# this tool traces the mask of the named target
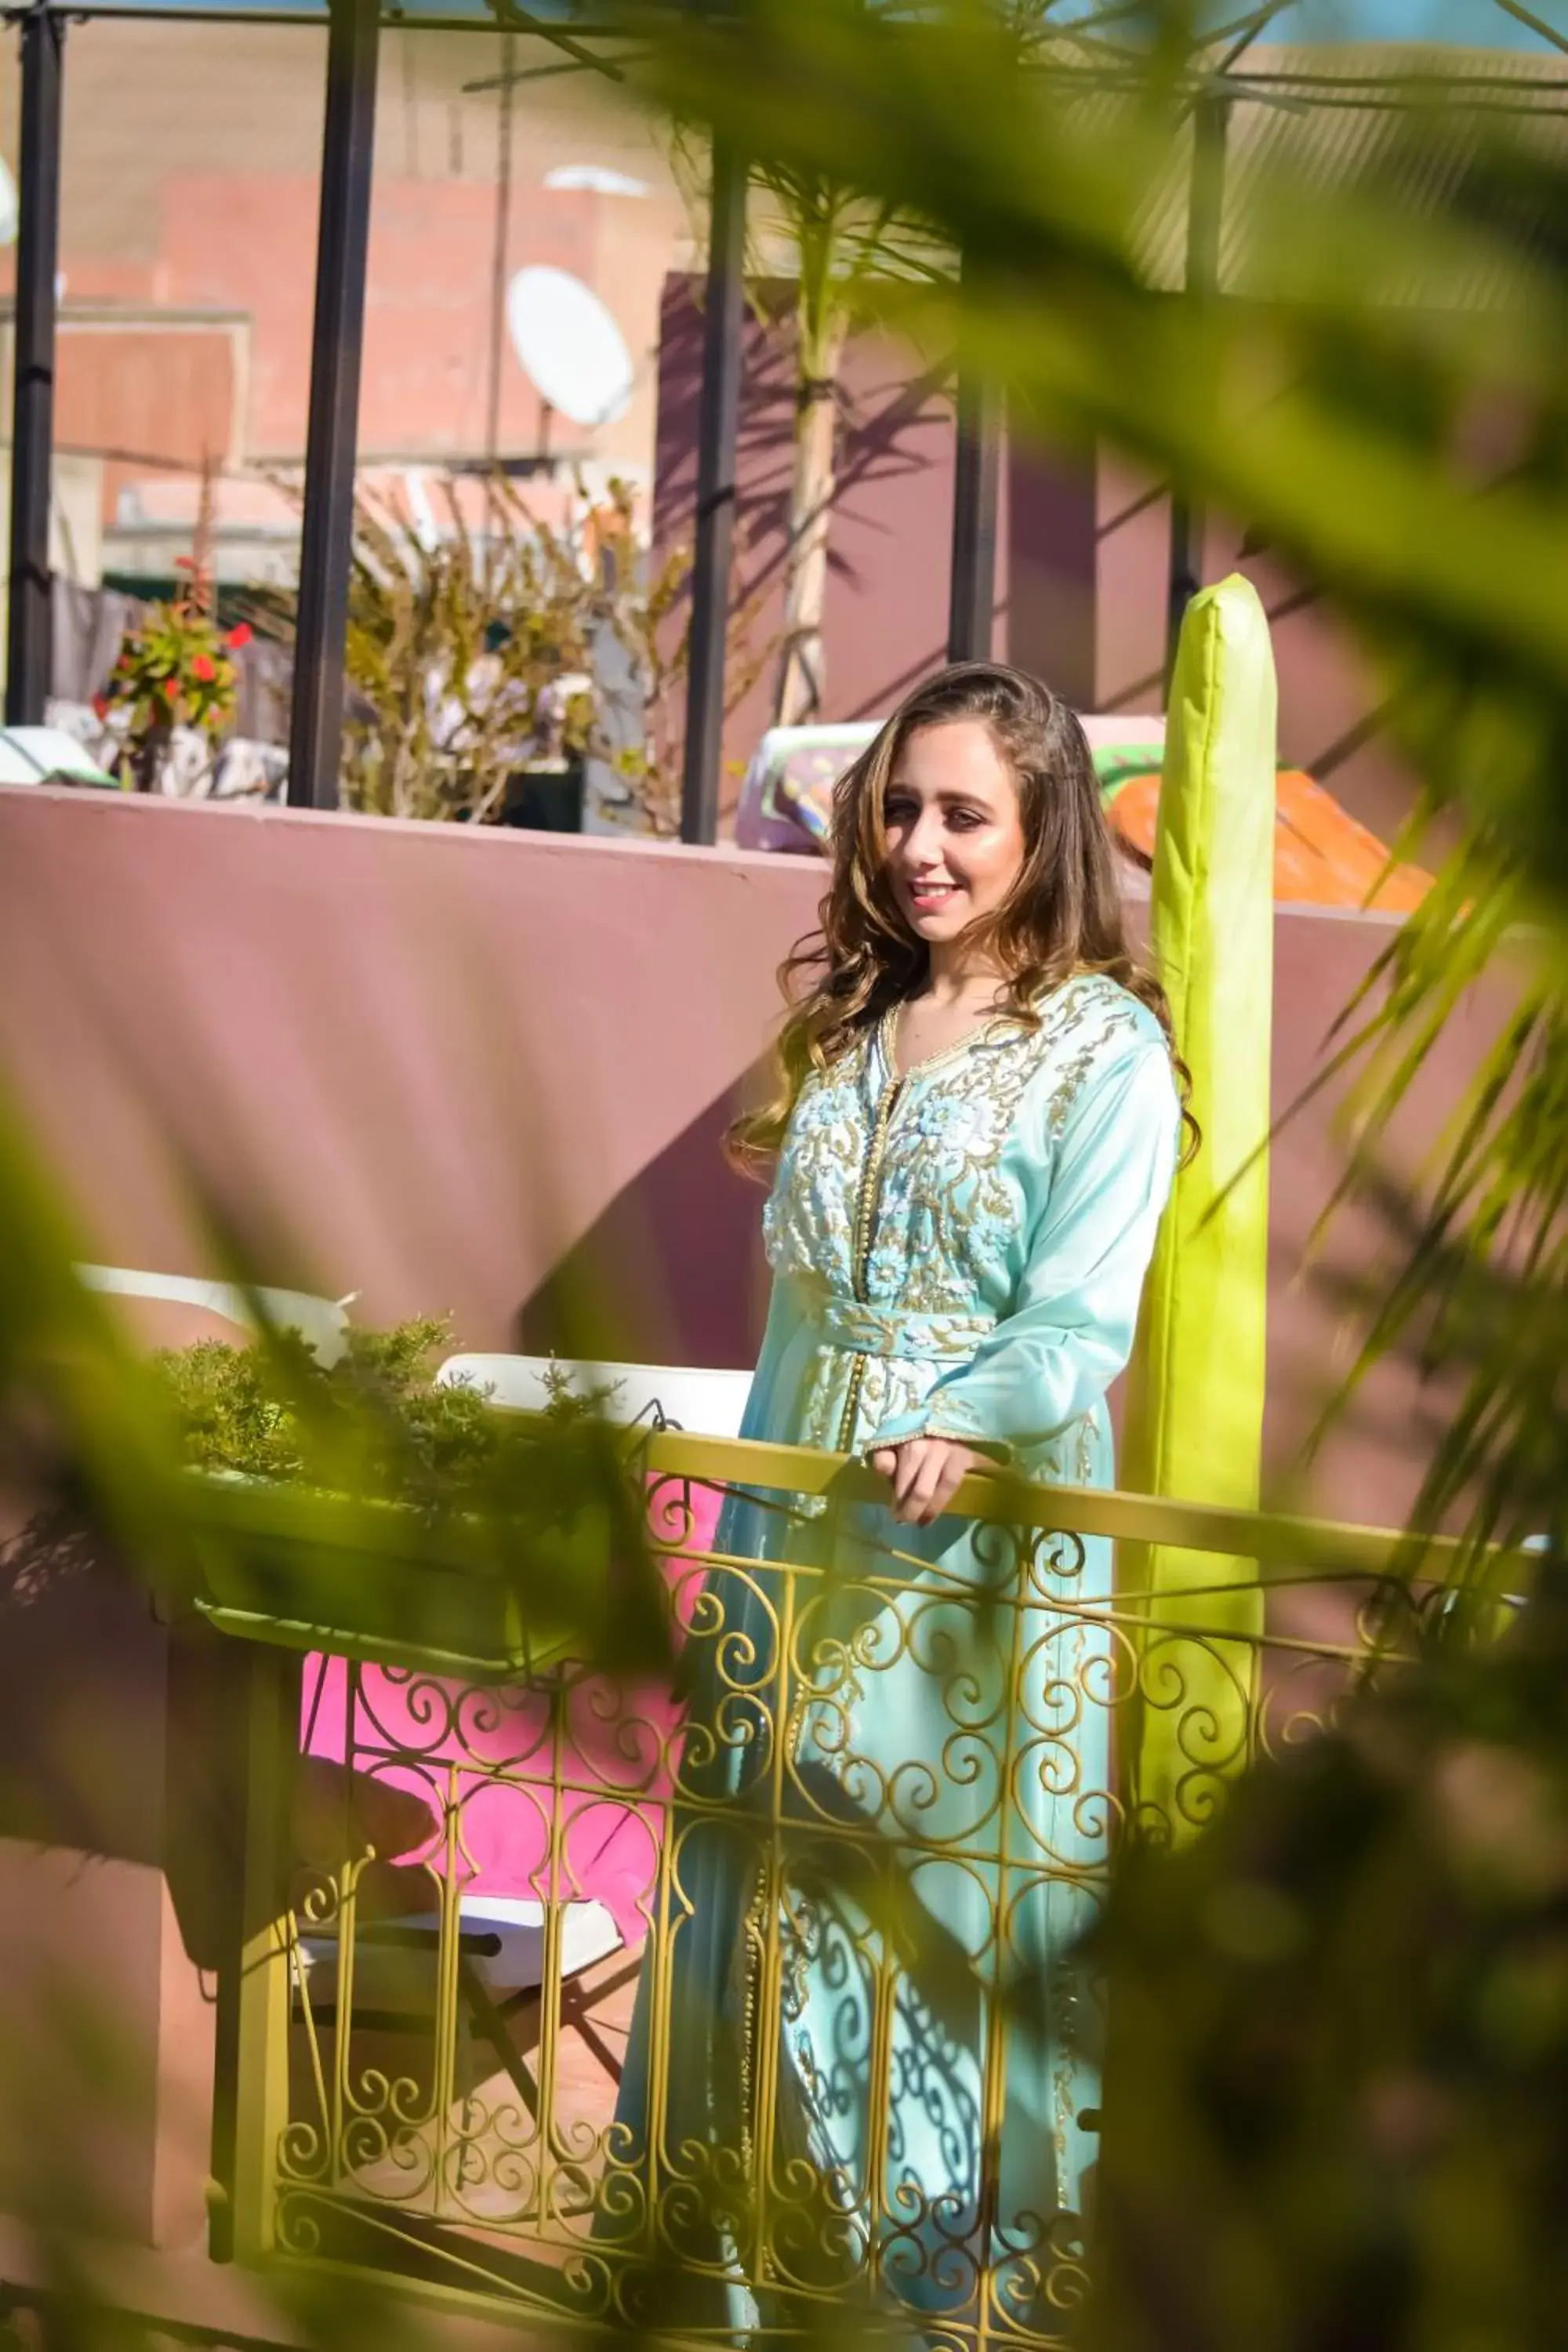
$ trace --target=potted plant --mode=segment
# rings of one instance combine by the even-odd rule
[[[534,514],[511,479],[500,474],[486,485],[488,541],[477,538],[458,477],[434,485],[436,529],[389,500],[362,493],[357,501],[345,658],[348,688],[341,785],[343,807],[366,814],[580,831],[588,763],[602,765],[626,824],[666,838],[679,830],[684,699],[690,633],[681,610],[690,575],[690,551],[681,548],[653,562],[642,542],[632,489],[615,480],[595,499],[582,488],[571,519],[557,528]],[[769,655],[752,643],[763,598],[752,590],[731,608],[725,709],[733,709],[754,685]],[[267,635],[291,639],[298,602],[290,592],[256,590],[250,605]],[[605,656],[626,679],[620,689],[604,686]]]
[[[153,605],[142,621],[124,637],[105,692],[95,699],[97,714],[121,736],[121,777],[129,789],[148,793],[159,790],[177,727],[193,730],[211,756],[234,723],[237,701],[237,672],[234,658],[251,636],[247,623],[222,632],[214,617],[205,583],[192,560],[182,558],[180,567],[188,573],[188,585],[171,602]]]

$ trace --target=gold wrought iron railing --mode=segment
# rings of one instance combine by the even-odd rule
[[[244,1906],[226,2013],[227,2234],[242,2260],[365,2265],[424,2286],[616,2326],[661,2314],[709,2341],[796,2330],[848,2302],[963,2352],[1066,2343],[1084,2289],[1098,2113],[1096,1988],[1078,1951],[1131,1821],[1156,1836],[1204,1820],[1237,1768],[1322,1727],[1360,1675],[1397,1670],[1423,1612],[1441,1604],[1452,1549],[1363,1529],[982,1478],[967,1482],[942,1538],[882,1549],[862,1507],[882,1490],[867,1471],[832,1456],[658,1431],[636,1445],[679,1656],[679,1689],[626,1686],[570,1654],[535,1655],[528,1676],[503,1680],[489,1651],[398,1654],[384,1623],[370,1648],[289,1668],[304,1625],[254,1648],[247,1702]],[[1266,1599],[1258,1631],[1204,1620],[1201,1592],[1167,1623],[1108,1564],[1112,1542],[1213,1554],[1216,1591],[1252,1560]],[[301,1867],[287,1801],[301,1747],[338,1772],[334,1837]],[[1132,1748],[1157,1714],[1174,1765],[1155,1801],[1132,1789]],[[266,1633],[264,1611],[211,1610],[228,1633]],[[1523,1571],[1518,1557],[1491,1565],[1500,1591]]]

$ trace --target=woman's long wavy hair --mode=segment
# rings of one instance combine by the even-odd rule
[[[835,787],[831,882],[819,908],[819,929],[798,942],[780,970],[780,983],[790,1007],[775,1048],[773,1094],[731,1129],[727,1144],[732,1162],[751,1174],[766,1175],[776,1157],[795,1103],[811,1071],[827,1067],[893,1003],[918,992],[927,975],[929,951],[900,914],[889,878],[885,804],[904,746],[916,729],[963,719],[983,720],[1016,780],[1026,847],[1018,879],[1004,905],[975,927],[975,940],[992,948],[1006,978],[1005,1011],[1027,1026],[1037,1024],[1040,999],[1074,975],[1100,972],[1115,980],[1153,1012],[1167,1036],[1182,1099],[1188,1157],[1200,1139],[1186,1103],[1191,1081],[1177,1049],[1168,1002],[1157,980],[1133,955],[1128,939],[1112,845],[1088,740],[1074,711],[1044,684],[1000,663],[974,662],[948,667],[912,692]]]

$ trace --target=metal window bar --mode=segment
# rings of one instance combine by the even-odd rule
[[[16,288],[15,308],[14,392],[5,716],[7,725],[41,724],[50,684],[52,573],[49,561],[61,161],[64,19],[42,5],[34,5],[20,20],[20,129]]]
[[[961,365],[956,390],[953,507],[952,536],[948,661],[986,660],[992,656],[996,588],[996,554],[1002,435],[1002,404],[999,394],[967,365]]]
[[[1230,104],[1228,97],[1203,96],[1194,106],[1184,299],[1207,303],[1219,294],[1226,146]],[[1205,516],[1179,483],[1172,497],[1164,678],[1167,700],[1173,677],[1182,625],[1188,605],[1202,583]]]
[[[736,512],[747,176],[745,162],[718,135],[712,148],[709,271],[707,279],[682,793],[681,840],[709,845],[717,839],[725,706],[725,674]]]
[[[338,801],[358,421],[374,162],[374,115],[380,16],[379,0],[331,0],[329,39],[299,604],[296,628],[288,792],[290,806],[334,808]]]

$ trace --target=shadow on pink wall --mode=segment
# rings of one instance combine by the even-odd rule
[[[1114,457],[1035,432],[1015,413],[999,498],[994,651],[1046,677],[1080,709],[1155,714],[1163,708],[1170,533],[1168,489]],[[825,618],[826,719],[886,717],[902,694],[946,656],[954,429],[945,371],[871,328],[850,337],[843,366],[839,487],[833,509]],[[1244,525],[1215,515],[1206,526],[1203,574],[1213,581],[1239,567],[1259,588],[1274,628],[1283,756],[1324,781],[1378,837],[1390,842],[1415,802],[1414,782],[1381,737],[1378,688],[1367,664],[1323,602],[1249,542]],[[745,323],[737,481],[742,544],[734,601],[758,600],[754,644],[765,649],[780,626],[795,410],[795,363],[788,288],[773,283]],[[690,543],[695,500],[703,320],[692,279],[670,277],[661,310],[654,537],[659,551]],[[732,788],[770,718],[771,666],[731,716],[724,740]]]
[[[825,619],[828,659],[825,718],[884,717],[905,690],[944,657],[947,629],[953,431],[951,404],[940,373],[923,369],[889,338],[867,331],[851,337],[841,371],[839,478],[832,519]],[[788,540],[795,387],[793,331],[787,321],[789,289],[765,284],[745,319],[737,481],[738,562],[734,602],[755,604],[748,647],[761,667],[753,686],[731,713],[725,729],[726,805],[733,808],[741,772],[770,719],[776,663],[767,656],[782,626],[784,569]],[[695,280],[674,276],[667,281],[661,317],[653,532],[656,556],[692,542],[703,323]]]
[[[760,1234],[761,1188],[736,1178],[724,1157],[724,1137],[746,1095],[760,1080],[764,1063],[708,1106],[621,1189],[517,1313],[513,1343],[519,1352],[636,1363],[660,1363],[750,1370],[765,1303],[766,1269]],[[702,1234],[701,1254],[672,1265],[668,1237],[680,1229]]]

